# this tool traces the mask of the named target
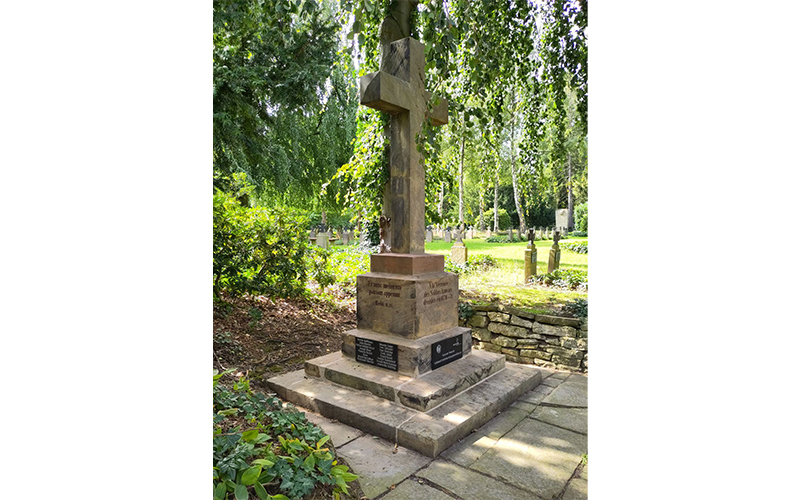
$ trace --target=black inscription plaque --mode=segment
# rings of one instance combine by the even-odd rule
[[[463,339],[461,334],[453,337],[431,344],[431,370],[436,369],[456,360],[461,359],[463,355]]]
[[[396,371],[398,371],[398,346],[395,344],[386,343],[365,338],[355,337],[355,357],[356,361]]]

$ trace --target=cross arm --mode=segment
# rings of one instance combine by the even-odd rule
[[[411,107],[412,89],[409,83],[382,71],[371,73],[360,78],[360,103],[371,108],[388,112],[393,114],[409,110]]]

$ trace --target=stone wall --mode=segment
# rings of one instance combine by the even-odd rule
[[[485,306],[471,305],[474,314],[464,325],[472,328],[473,347],[505,355],[508,361],[564,370],[588,372],[588,321],[579,319],[537,314],[498,304]]]

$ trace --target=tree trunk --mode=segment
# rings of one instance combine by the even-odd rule
[[[520,192],[519,192],[515,165],[516,159],[516,146],[514,141],[515,137],[515,124],[516,120],[512,117],[511,126],[512,127],[511,134],[511,165],[512,183],[515,205],[519,219],[520,234],[524,234],[526,232],[525,225],[524,212],[523,214],[520,198]]]
[[[499,231],[499,216],[498,212],[499,204],[499,165],[497,165],[495,169],[494,197],[494,230],[495,232]]]
[[[464,159],[464,134],[462,130],[461,143],[461,155],[459,169],[459,224],[461,231],[464,231],[464,206],[463,195],[464,187],[463,185],[464,181],[463,177]]]
[[[443,217],[444,203],[444,192],[445,184],[443,181],[440,188],[439,197],[438,212],[440,219]]]
[[[479,214],[479,230],[484,231],[486,226],[484,221],[485,205],[485,194],[483,189],[480,189],[479,192],[480,216]]]
[[[574,231],[574,200],[572,188],[572,179],[571,158],[571,154],[568,153],[567,158],[568,187],[568,231]]]

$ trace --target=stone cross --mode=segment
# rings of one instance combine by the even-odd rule
[[[389,188],[384,203],[391,221],[391,245],[393,253],[424,254],[425,230],[425,173],[422,154],[417,151],[415,140],[426,117],[430,120],[432,125],[443,125],[448,123],[447,102],[443,100],[429,112],[428,105],[431,94],[424,89],[424,73],[425,61],[423,44],[409,36],[384,45],[385,52],[382,56],[380,71],[360,77],[360,104],[391,113],[390,128]]]

